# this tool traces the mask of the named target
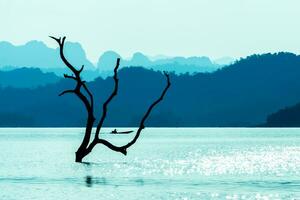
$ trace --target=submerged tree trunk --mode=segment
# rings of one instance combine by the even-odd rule
[[[65,37],[61,38],[57,38],[50,36],[53,39],[58,43],[60,50],[60,56],[65,65],[71,70],[73,74],[71,75],[64,74],[65,78],[74,80],[76,83],[75,89],[66,90],[61,93],[60,96],[69,93],[75,94],[81,101],[84,105],[87,112],[87,116],[85,132],[84,137],[81,144],[75,154],[75,162],[82,162],[83,158],[90,153],[97,144],[102,144],[114,151],[127,155],[127,149],[131,146],[136,142],[145,126],[144,124],[154,107],[161,101],[162,101],[170,86],[171,85],[169,75],[164,72],[164,74],[167,80],[167,83],[159,98],[150,105],[141,120],[138,130],[137,130],[134,138],[125,145],[121,146],[116,146],[108,141],[100,138],[100,131],[102,127],[106,117],[107,113],[108,105],[117,94],[119,85],[118,73],[118,69],[120,64],[120,60],[118,57],[114,71],[114,88],[107,100],[103,103],[102,108],[102,114],[98,123],[93,139],[91,141],[92,130],[95,121],[94,112],[94,102],[92,93],[89,90],[87,86],[85,81],[82,80],[80,75],[84,68],[84,65],[78,70],[66,59],[64,55],[64,51]]]

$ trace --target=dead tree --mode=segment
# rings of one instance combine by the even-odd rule
[[[119,81],[118,76],[118,69],[120,64],[120,60],[118,57],[114,71],[113,79],[114,81],[114,88],[107,100],[103,103],[102,108],[102,114],[98,123],[94,135],[94,137],[91,141],[92,134],[92,130],[96,119],[94,115],[94,102],[93,95],[87,86],[86,82],[81,79],[81,73],[84,68],[83,64],[80,69],[76,69],[66,58],[64,55],[64,46],[66,37],[60,38],[56,38],[51,36],[49,37],[53,39],[58,43],[60,50],[60,56],[65,65],[72,71],[73,75],[64,74],[64,78],[76,81],[76,85],[74,89],[66,90],[61,93],[60,96],[66,94],[75,94],[81,101],[84,105],[87,112],[87,116],[85,132],[82,142],[75,154],[76,157],[75,162],[81,162],[84,157],[90,153],[97,144],[102,144],[114,151],[127,155],[127,149],[132,146],[136,142],[145,126],[145,122],[153,109],[164,97],[171,84],[170,79],[168,74],[164,72],[167,82],[166,86],[158,99],[151,104],[142,118],[140,122],[139,127],[135,134],[134,138],[129,142],[122,146],[117,146],[104,139],[100,139],[100,131],[104,123],[107,113],[108,105],[117,94],[118,92]]]

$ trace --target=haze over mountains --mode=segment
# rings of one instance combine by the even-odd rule
[[[231,65],[222,68],[214,72],[208,73],[182,74],[171,74],[172,86],[164,101],[156,108],[146,124],[150,126],[253,126],[265,124],[269,115],[283,108],[293,106],[300,102],[300,56],[290,53],[253,55],[238,61]],[[20,69],[0,72],[0,77],[6,77],[1,81],[0,96],[1,101],[0,112],[0,126],[85,126],[85,111],[81,103],[75,96],[69,95],[58,97],[59,92],[75,87],[72,80],[66,80],[51,73],[44,73],[38,69]],[[124,67],[119,71],[120,89],[117,97],[109,107],[109,113],[105,126],[137,126],[141,117],[150,103],[159,95],[166,82],[161,72],[139,67]],[[113,82],[111,78],[99,77],[87,83],[95,95],[97,117],[101,111],[102,104],[112,90]],[[27,77],[33,77],[33,84],[27,84],[28,80],[21,80],[22,74]],[[137,58],[144,59],[141,55],[136,55]],[[300,126],[299,124],[293,122],[293,126]],[[299,115],[287,115],[297,118]],[[15,85],[11,79],[15,80],[17,85]],[[286,118],[287,122],[293,118]],[[42,82],[47,79],[47,83]],[[272,126],[277,125],[272,122]]]
[[[28,67],[39,68],[44,72],[53,72],[59,76],[67,72],[67,70],[59,57],[59,50],[47,47],[43,42],[35,41],[31,41],[23,45],[15,46],[7,42],[0,42],[0,69],[11,69],[17,67]],[[142,66],[149,69],[153,69],[159,71],[173,71],[178,74],[181,73],[212,72],[225,65],[227,65],[233,62],[232,58],[227,58],[219,60],[216,62],[211,61],[209,58],[204,56],[200,57],[163,57],[165,56],[158,57],[154,60],[141,53],[136,53],[129,59],[122,58],[121,67],[132,66]],[[112,51],[103,52],[96,64],[94,64],[90,61],[88,59],[85,52],[80,44],[78,43],[67,42],[65,48],[65,56],[76,66],[86,65],[84,75],[87,80],[92,80],[99,76],[106,77],[111,74],[117,57],[121,57],[122,56]]]
[[[19,67],[19,66],[26,67],[37,67],[42,69],[47,68],[53,69],[60,68],[65,68],[63,63],[58,56],[59,54],[59,50],[50,48],[46,46],[43,42],[37,41],[31,41],[23,45],[15,46],[8,42],[0,42],[0,67],[10,66]],[[88,60],[84,51],[79,43],[75,43],[67,42],[65,48],[67,49],[65,52],[66,57],[80,67],[83,63],[87,69],[94,69],[93,64]]]

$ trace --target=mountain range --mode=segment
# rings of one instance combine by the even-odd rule
[[[11,70],[0,71],[0,86],[3,87],[24,88],[35,88],[41,86],[47,85],[48,84],[57,83],[61,78],[57,76],[53,73],[43,73],[40,69],[36,68],[26,68],[22,67],[24,68],[11,69]]]
[[[263,124],[271,127],[272,114],[284,108],[294,106],[300,102],[300,56],[290,53],[277,53],[273,54],[254,55],[241,59],[230,65],[209,73],[180,74],[170,73],[172,85],[163,102],[156,108],[147,122],[147,126],[192,127],[218,127],[255,126]],[[32,70],[32,76],[45,76],[34,84],[21,87],[22,83],[16,86],[13,81],[7,82],[0,87],[0,97],[1,101],[0,112],[0,126],[35,126],[39,127],[58,126],[84,126],[86,113],[82,104],[75,96],[69,95],[58,97],[59,92],[74,87],[74,82],[58,77],[50,73],[44,73],[37,69],[26,69],[26,76],[30,76]],[[150,103],[158,96],[165,85],[165,79],[161,72],[141,67],[123,67],[119,72],[120,85],[118,94],[109,107],[108,116],[104,126],[137,126],[141,117]],[[99,77],[87,83],[94,95],[96,105],[96,116],[100,115],[102,104],[110,93],[113,87],[113,81],[111,77],[105,78]],[[14,73],[24,73],[17,70],[10,70],[10,78],[14,80]],[[285,117],[287,121],[299,115],[288,115],[292,117]],[[273,122],[272,126],[277,125]],[[44,80],[48,80],[45,84]]]
[[[170,57],[160,56],[155,59],[148,57],[141,53],[137,53],[133,54],[132,58],[126,59],[121,57],[118,53],[111,51],[104,52],[99,58],[97,63],[95,64],[89,61],[83,48],[79,43],[66,42],[65,49],[66,58],[71,61],[73,65],[80,67],[81,65],[85,65],[85,73],[82,75],[88,80],[92,80],[99,76],[106,77],[111,75],[117,58],[122,58],[121,67],[138,66],[143,66],[144,68],[151,69],[158,71],[173,71],[178,74],[183,73],[212,72],[220,68],[233,62],[235,60],[228,57],[216,60],[216,62],[212,61],[207,57],[204,56],[200,57]],[[65,67],[59,57],[59,52],[58,48],[54,49],[47,46],[42,42],[38,41],[31,41],[25,44],[17,46],[7,42],[0,42],[0,69],[27,67],[39,68],[44,72],[53,72],[59,76],[67,72]]]

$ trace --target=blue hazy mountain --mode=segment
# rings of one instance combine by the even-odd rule
[[[10,43],[6,42],[0,42],[0,67],[12,66],[15,67],[33,67],[42,69],[53,69],[51,70],[60,69],[65,69],[65,65],[64,65],[59,57],[59,52],[58,48],[54,49],[47,47],[43,42],[37,41],[30,41],[24,45],[16,46]],[[84,64],[87,70],[94,69],[93,65],[87,58],[85,52],[79,43],[75,43],[67,42],[65,46],[65,54],[68,59],[76,66],[80,66]]]
[[[202,57],[170,57],[166,58],[162,57],[156,60],[152,60],[144,54],[138,52],[133,54],[132,58],[127,59],[121,58],[121,67],[143,67],[147,69],[152,69],[156,71],[163,71],[174,72],[178,74],[187,73],[209,72],[213,72],[222,67],[222,65],[216,64],[212,62],[209,58],[204,56]],[[108,51],[101,55],[98,61],[97,67],[100,74],[107,74],[111,75],[115,65],[115,61],[117,57],[122,57],[114,51]]]
[[[106,51],[99,57],[97,65],[98,70],[103,71],[112,71],[114,69],[116,62],[117,58],[121,58],[121,56],[115,52],[113,51]]]
[[[68,69],[64,65],[59,56],[59,49],[57,48],[55,49],[47,47],[43,42],[37,41],[30,41],[24,45],[16,46],[10,43],[6,42],[0,42],[0,69],[4,69],[11,68],[11,69],[24,67],[31,68],[38,68],[45,72],[52,72],[61,77],[65,73],[69,73]],[[79,68],[83,65],[85,65],[85,70],[82,76],[87,80],[92,80],[99,76],[94,65],[87,59],[85,51],[79,43],[66,42],[65,49],[65,55],[70,62],[75,66]]]
[[[252,126],[265,123],[268,115],[277,111],[282,108],[300,103],[300,57],[290,53],[279,53],[275,54],[254,55],[240,60],[213,73],[198,73],[193,75],[185,74],[180,75],[172,73],[171,77],[172,85],[163,102],[156,108],[147,122],[147,126]],[[58,96],[60,92],[74,87],[74,81],[62,79],[58,82],[33,89],[4,88],[0,89],[1,104],[0,109],[0,126],[84,126],[86,114],[84,107],[74,95]],[[110,104],[108,117],[105,122],[105,126],[137,126],[141,117],[150,103],[158,96],[165,85],[165,79],[161,72],[138,67],[124,68],[119,71],[120,86],[117,98]],[[95,97],[96,109],[96,117],[100,113],[102,104],[108,96],[113,88],[112,78],[104,78],[100,77],[87,83]]]
[[[0,71],[0,86],[3,87],[24,88],[35,88],[41,86],[43,86],[49,84],[57,83],[61,78],[60,78],[53,73],[43,73],[40,69],[36,68],[19,68],[15,69],[8,69],[4,71]]]
[[[44,72],[53,72],[59,76],[68,72],[61,60],[59,56],[59,52],[58,48],[54,49],[47,46],[42,42],[38,41],[31,41],[23,45],[16,46],[8,42],[0,42],[0,69],[11,67],[10,68],[30,67],[39,68]],[[122,59],[121,63],[121,67],[141,66],[148,69],[152,69],[158,71],[172,71],[178,74],[183,73],[212,72],[223,66],[213,62],[207,57],[166,57],[162,56],[158,57],[154,60],[139,52],[134,54],[131,59]],[[112,71],[115,65],[116,59],[122,56],[113,51],[104,52],[99,58],[97,64],[94,65],[91,61],[88,60],[85,52],[81,45],[78,43],[67,42],[65,46],[65,55],[72,64],[81,68],[81,65],[85,65],[84,78],[88,80],[92,80],[99,76],[106,77],[112,74]]]

